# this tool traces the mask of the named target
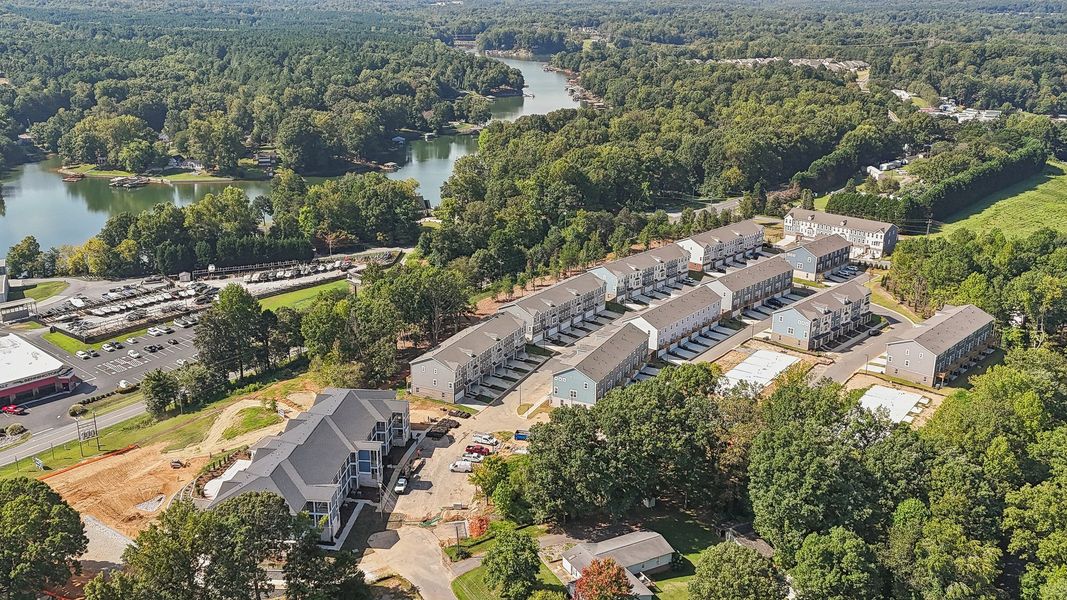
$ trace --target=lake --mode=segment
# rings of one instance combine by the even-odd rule
[[[228,185],[240,187],[251,197],[269,192],[269,181],[199,184],[151,185],[133,190],[110,188],[107,179],[87,178],[77,183],[65,183],[55,170],[60,164],[60,158],[51,158],[45,161],[19,166],[0,179],[5,200],[0,210],[0,254],[27,235],[35,235],[42,248],[67,244],[81,244],[100,230],[109,216],[123,212],[138,213],[164,201],[183,205],[192,203],[210,192],[219,192]],[[412,141],[389,159],[400,164],[399,171],[387,174],[393,178],[418,180],[421,194],[434,206],[440,204],[440,187],[450,174],[456,160],[477,150],[477,136],[448,135],[425,141]],[[522,71],[531,97],[514,96],[495,99],[492,106],[493,119],[511,120],[525,115],[542,114],[561,108],[577,107],[578,103],[565,92],[566,77],[558,73],[543,71],[544,62],[509,59],[498,59]]]

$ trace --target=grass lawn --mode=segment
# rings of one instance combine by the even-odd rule
[[[903,315],[914,323],[921,323],[924,319],[913,311],[899,302],[879,285],[878,281],[881,277],[882,271],[878,272],[872,272],[870,278],[864,285],[872,291],[871,302],[875,304],[896,312]]]
[[[30,286],[13,290],[9,296],[9,300],[17,300],[25,298],[31,298],[39,302],[56,295],[60,293],[69,287],[69,283],[62,281],[47,281]]]
[[[488,587],[484,580],[484,567],[479,566],[473,570],[453,580],[451,586],[454,593],[459,600],[499,600],[500,596]],[[561,592],[565,592],[565,587],[542,561],[538,575],[539,581],[534,590],[545,590]]]
[[[828,203],[830,199],[830,193],[822,196],[815,198],[814,202],[814,206],[816,210],[821,210],[825,211]]]
[[[683,567],[676,571],[667,571],[652,577],[659,589],[657,596],[660,600],[683,600],[688,598],[688,583],[694,575],[696,558],[705,549],[722,541],[711,526],[691,515],[676,509],[668,512],[658,512],[643,522],[644,527],[661,534],[683,558]]]
[[[319,293],[334,290],[348,290],[348,284],[346,280],[342,279],[315,286],[273,296],[260,300],[261,307],[265,310],[275,310],[281,307],[289,307],[295,310],[301,310],[307,308],[315,300]]]
[[[237,412],[237,422],[224,430],[222,435],[223,439],[230,440],[249,432],[281,422],[282,418],[278,413],[265,407],[248,407]]]
[[[793,277],[793,283],[797,285],[809,287],[814,288],[824,288],[831,287],[821,282],[809,280],[797,277]]]
[[[76,351],[91,348],[99,350],[104,343],[118,341],[123,342],[126,348],[115,353],[123,352],[127,349],[135,349],[135,346],[130,346],[125,344],[125,339],[133,337],[142,337],[147,335],[147,328],[144,328],[122,334],[109,339],[89,344],[83,342],[60,332],[50,332],[42,334],[42,338],[61,349],[73,355]]]
[[[938,235],[946,235],[958,229],[965,228],[981,233],[997,227],[1009,236],[1025,236],[1045,226],[1067,234],[1067,221],[1064,217],[1067,212],[1067,162],[1050,161],[1043,172],[978,201],[970,207],[948,218]]]
[[[919,108],[927,108],[931,106],[930,102],[918,96],[912,96],[910,99],[915,106]]]

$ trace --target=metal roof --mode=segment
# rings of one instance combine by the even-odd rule
[[[908,341],[914,341],[935,354],[940,354],[957,344],[973,333],[994,321],[993,317],[981,309],[973,305],[968,304],[959,306],[946,305],[934,316],[904,333],[900,339],[888,343],[892,345]]]
[[[797,207],[792,209],[787,215],[798,221],[810,222],[835,227],[846,227],[853,230],[869,232],[884,232],[895,225],[889,223],[854,217],[833,214],[821,211],[809,210]]]

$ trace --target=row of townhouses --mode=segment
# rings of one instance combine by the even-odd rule
[[[729,262],[754,256],[764,244],[764,228],[753,220],[749,219],[717,228],[675,242],[689,254],[689,269],[695,271],[711,271],[722,268]]]
[[[569,364],[554,372],[551,396],[553,406],[578,405],[587,407],[594,404],[612,389],[624,384],[637,374],[646,364],[649,355],[648,334],[628,323],[608,333],[598,333],[580,342],[573,358],[569,360]]]
[[[793,268],[782,256],[777,256],[722,276],[707,284],[710,289],[720,296],[723,316],[734,317],[746,310],[768,299],[784,296],[792,291]]]
[[[250,449],[251,461],[222,484],[210,503],[211,507],[245,493],[262,491],[275,493],[285,500],[292,513],[306,512],[317,522],[326,521],[320,538],[324,541],[334,541],[344,529],[341,506],[359,486],[377,491],[384,483],[386,458],[392,449],[404,447],[411,438],[408,402],[396,399],[396,392],[388,390],[360,390],[328,388],[318,395],[309,410],[288,420],[282,433],[263,439]]]
[[[588,272],[606,283],[606,299],[619,302],[661,290],[688,275],[689,254],[678,245],[673,243],[609,262]]]
[[[522,320],[525,324],[525,340],[531,343],[540,343],[585,321],[594,319],[605,310],[606,292],[606,283],[591,273],[586,273],[559,283],[522,298],[501,308],[501,312],[506,312]]]
[[[799,240],[812,240],[826,236],[839,235],[848,241],[852,246],[852,257],[878,259],[891,253],[897,242],[898,230],[894,224],[799,208],[793,208],[784,219],[784,235]]]
[[[910,329],[901,339],[888,342],[886,356],[886,374],[930,386],[941,385],[966,369],[968,364],[979,360],[984,352],[996,344],[993,317],[974,305],[947,306],[919,326]]]
[[[785,249],[783,256],[793,268],[795,277],[811,281],[820,281],[846,267],[849,263],[852,245],[845,239],[836,233],[807,242],[794,244]]]
[[[849,282],[777,310],[772,315],[771,340],[805,350],[817,350],[830,347],[869,324],[871,312],[870,303],[871,291],[860,284]]]
[[[706,285],[700,285],[694,289],[646,311],[629,322],[646,334],[648,348],[658,356],[662,356],[699,335],[708,331],[717,324],[721,316],[722,298]]]

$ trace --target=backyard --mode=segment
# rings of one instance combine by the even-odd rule
[[[484,579],[484,567],[479,566],[455,579],[452,583],[452,589],[459,600],[499,600],[500,596],[488,587]],[[539,582],[535,589],[542,589],[563,592],[565,588],[560,581],[542,561],[538,575]]]
[[[958,229],[965,228],[978,232],[985,232],[998,227],[1007,235],[1024,236],[1044,227],[1049,227],[1067,234],[1067,219],[1063,218],[1067,210],[1067,162],[1050,161],[1043,172],[980,200],[970,207],[948,218],[938,235],[947,235]]]
[[[642,527],[660,533],[683,559],[681,568],[677,570],[667,571],[652,577],[658,589],[657,596],[660,600],[683,600],[689,598],[688,585],[695,572],[695,564],[700,553],[721,541],[714,528],[709,522],[675,507],[668,511],[657,511],[643,521]]]

